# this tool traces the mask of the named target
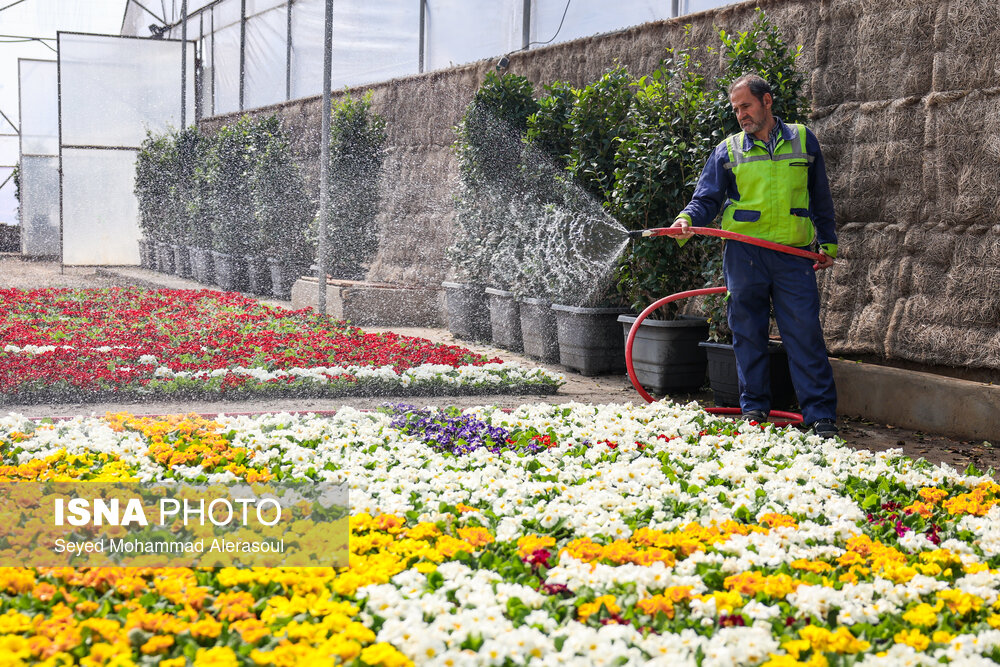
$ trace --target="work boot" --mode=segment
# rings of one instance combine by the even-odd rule
[[[823,418],[818,420],[812,424],[812,430],[814,434],[826,439],[831,439],[836,437],[839,433],[839,431],[835,421],[832,419]]]
[[[760,424],[767,422],[768,416],[763,411],[757,410],[752,410],[742,414],[739,420],[750,422],[756,422]]]

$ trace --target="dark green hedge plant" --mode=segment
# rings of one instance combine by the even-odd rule
[[[654,72],[635,81],[631,86],[634,96],[614,157],[616,167],[609,207],[616,218],[630,231],[670,225],[676,215],[688,202],[699,177],[702,164],[714,146],[710,110],[711,97],[693,50],[681,50],[673,53]],[[706,254],[703,239],[694,239],[681,248],[672,238],[656,237],[633,240],[618,267],[616,286],[634,312],[639,313],[659,298],[677,292],[697,288],[702,283],[702,267]],[[652,319],[673,319],[683,303],[674,301],[651,314]]]
[[[299,166],[294,157],[288,131],[279,123],[266,126],[260,136],[260,146],[254,162],[251,180],[254,221],[254,244],[264,256],[296,264],[304,263],[313,257],[307,238],[307,231],[315,209],[315,204],[308,195]]]
[[[257,248],[253,198],[253,183],[252,178],[256,153],[256,143],[255,136],[260,130],[259,124],[248,116],[243,116],[234,123],[222,126],[212,137],[210,147],[207,152],[204,172],[210,198],[205,210],[210,216],[213,249],[218,252],[241,257],[253,253]]]
[[[148,131],[137,154],[134,188],[138,203],[139,225],[143,236],[147,241],[165,242],[172,238],[171,200],[176,161],[176,147],[173,138],[170,134],[155,135]]]
[[[385,158],[387,137],[385,117],[372,109],[372,97],[370,92],[358,99],[348,94],[332,105],[329,176],[331,214],[327,229],[329,274],[338,278],[359,280],[365,278],[366,268],[378,250],[378,225],[377,216],[380,206],[380,182]],[[312,237],[318,239],[318,221],[314,219]]]
[[[202,186],[199,181],[198,166],[202,158],[205,147],[204,137],[194,125],[169,135],[174,144],[174,155],[173,172],[170,179],[170,190],[169,213],[175,234],[173,243],[181,245],[195,245],[202,247],[210,246],[210,230],[201,213],[200,203]]]

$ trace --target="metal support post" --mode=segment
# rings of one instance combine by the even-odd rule
[[[186,126],[186,107],[187,93],[186,89],[187,79],[187,72],[186,68],[187,62],[187,0],[182,0],[181,5],[181,47],[182,51],[181,58],[181,101],[180,128],[183,130]]]
[[[239,110],[243,111],[245,107],[244,105],[245,97],[245,71],[246,49],[246,0],[241,0],[240,29],[240,48],[239,71]]]
[[[293,36],[292,15],[294,0],[288,0],[286,13],[287,17],[286,36],[286,101],[291,99],[292,78],[291,74],[292,68]]]
[[[321,116],[320,185],[319,238],[318,243],[318,311],[325,316],[327,309],[326,297],[327,287],[327,258],[328,253],[327,230],[330,211],[329,179],[330,175],[330,147],[332,63],[333,0],[326,0],[324,48],[323,84]]]
[[[521,50],[527,50],[530,43],[531,11],[532,5],[532,0],[523,0],[522,11],[522,39]]]
[[[426,32],[426,0],[419,0],[419,36],[418,73],[423,73],[425,68],[425,54]]]

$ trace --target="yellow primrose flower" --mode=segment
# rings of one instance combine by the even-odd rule
[[[390,644],[383,642],[363,648],[360,657],[363,662],[374,667],[412,667],[414,663]]]
[[[167,651],[174,643],[174,637],[170,636],[154,635],[139,648],[141,652],[146,655],[158,654]]]
[[[231,648],[227,646],[222,646],[205,649],[201,648],[198,649],[194,659],[194,667],[239,667],[239,661]]]
[[[834,570],[835,568],[827,562],[802,559],[798,559],[789,564],[793,569],[797,569],[813,573],[820,574]]]
[[[978,611],[984,606],[984,600],[977,596],[954,589],[950,589],[942,591],[937,591],[936,596],[939,601],[943,601],[951,612],[957,615],[963,615],[973,611]]]
[[[922,627],[929,627],[936,624],[938,619],[937,613],[940,609],[940,605],[936,608],[926,603],[921,603],[903,614],[903,620],[912,625]]]
[[[221,623],[212,618],[203,618],[190,625],[189,630],[192,636],[198,639],[216,639],[221,633],[223,627]]]
[[[919,651],[923,651],[930,645],[930,639],[919,630],[915,628],[908,630],[901,630],[894,635],[894,641],[900,643],[908,645]]]
[[[405,533],[406,537],[415,540],[424,540],[431,537],[436,537],[442,534],[440,529],[436,524],[428,522],[422,522],[413,527],[406,530]]]
[[[518,550],[518,556],[524,558],[536,551],[540,549],[547,549],[553,547],[556,543],[555,539],[549,536],[528,535],[519,538],[517,542]]]
[[[465,527],[457,530],[460,539],[476,547],[484,546],[494,542],[494,538],[486,528],[478,527]]]
[[[603,605],[611,614],[618,614],[622,609],[615,603],[615,599],[613,595],[605,595],[597,598],[592,602],[582,604],[578,610],[578,616],[581,622],[586,622],[592,614],[598,613]]]
[[[25,633],[33,629],[32,618],[12,609],[0,616],[0,635]]]
[[[946,491],[933,487],[923,487],[918,492],[919,497],[929,503],[936,504],[948,496]]]

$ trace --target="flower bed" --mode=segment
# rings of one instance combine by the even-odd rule
[[[376,413],[344,408],[330,418],[306,416],[133,418],[123,415],[39,424],[14,415],[0,420],[0,480],[162,478],[201,480],[310,478],[349,482],[352,508],[349,568],[259,569],[0,569],[0,654],[29,662],[69,660],[217,664],[326,664],[335,659],[358,665],[451,664],[700,664],[704,665],[977,664],[1000,658],[1000,486],[990,478],[906,459],[897,452],[857,452],[800,432],[716,420],[692,407],[659,403],[646,406],[523,406],[516,410],[425,411],[399,406]]]
[[[562,382],[561,377],[538,368],[528,369],[473,353],[466,349],[390,333],[374,334],[307,311],[290,311],[264,306],[237,294],[208,291],[116,289],[98,290],[0,290],[0,403],[68,401],[158,396],[201,398],[205,397],[391,395],[460,394],[510,392],[553,393]]]

